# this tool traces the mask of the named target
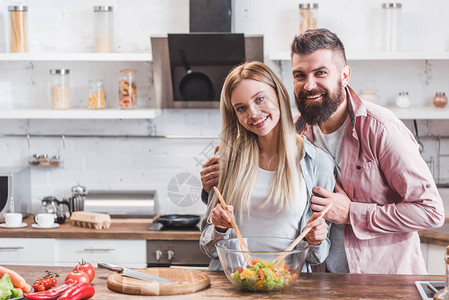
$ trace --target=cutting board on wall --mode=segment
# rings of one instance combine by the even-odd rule
[[[174,295],[192,293],[203,289],[209,286],[210,282],[210,279],[208,275],[198,270],[174,268],[147,268],[143,269],[134,269],[134,270],[146,273],[167,279],[176,283],[174,284],[170,284],[146,281],[132,278],[124,276],[118,273],[110,274],[107,280],[108,288],[119,293],[141,295],[161,296],[162,295]]]

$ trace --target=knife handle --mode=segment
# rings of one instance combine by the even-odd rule
[[[110,263],[104,262],[98,262],[98,268],[103,268],[108,269],[113,271],[122,272],[125,270],[125,267],[118,265]]]

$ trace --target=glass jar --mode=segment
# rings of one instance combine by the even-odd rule
[[[444,256],[446,270],[445,285],[444,289],[441,290],[434,294],[433,299],[437,300],[442,299],[449,299],[449,246],[446,247],[446,251],[445,258]]]
[[[316,29],[317,27],[317,21],[318,9],[319,5],[316,3],[301,3],[300,5],[299,3],[300,15],[300,33],[302,33],[310,29]]]
[[[54,167],[60,167],[61,165],[61,160],[59,155],[54,155],[50,160],[50,165]]]
[[[396,103],[397,107],[405,109],[409,107],[410,107],[411,102],[409,96],[408,97],[408,92],[400,92],[397,98],[396,99]]]
[[[362,90],[359,96],[362,99],[369,102],[376,103],[378,102],[378,98],[377,91],[375,90]]]
[[[9,6],[8,8],[10,19],[10,52],[15,53],[21,53],[28,52],[27,39],[27,6],[17,5],[19,6]]]
[[[138,72],[134,69],[124,69],[120,71],[119,88],[119,108],[135,108],[137,101],[137,89],[135,79],[135,73]]]
[[[50,69],[50,89],[51,109],[70,109],[70,69]]]
[[[105,102],[106,96],[105,98],[104,81],[102,80],[92,80],[89,81],[89,85],[88,107],[90,109],[100,109],[105,108]]]
[[[382,31],[383,35],[382,51],[401,51],[401,41],[402,37],[401,32],[401,24],[402,22],[401,17],[402,3],[382,3],[382,23],[383,27]]]
[[[95,52],[113,52],[113,6],[94,6],[95,31]]]
[[[448,99],[444,92],[437,92],[434,97],[433,99],[433,103],[435,107],[442,108],[443,108],[447,105],[448,101]]]

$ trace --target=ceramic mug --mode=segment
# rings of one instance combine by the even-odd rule
[[[36,214],[35,220],[38,225],[42,227],[50,227],[54,225],[55,219],[55,214],[45,213],[41,213],[37,215]]]
[[[5,216],[5,220],[6,226],[11,227],[17,227],[21,225],[22,223],[22,214],[20,213],[6,213]]]

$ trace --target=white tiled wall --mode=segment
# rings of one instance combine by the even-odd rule
[[[2,136],[0,144],[0,166],[26,166],[28,157],[34,153],[63,153],[64,165],[59,169],[32,168],[32,196],[35,207],[43,196],[52,195],[59,197],[69,197],[71,186],[77,183],[85,185],[89,189],[157,189],[164,212],[202,213],[205,207],[198,202],[190,207],[179,207],[170,201],[167,190],[169,181],[180,173],[187,172],[199,177],[200,162],[210,152],[211,144],[218,144],[217,138],[170,139],[154,138],[71,138],[72,134],[113,135],[142,135],[161,136],[168,135],[219,136],[221,124],[218,110],[169,110],[154,120],[91,121],[61,120],[48,121],[38,120],[22,121],[0,120],[0,134],[31,134],[30,142],[24,137]],[[188,0],[105,0],[94,2],[87,0],[53,0],[23,1],[0,0],[0,43],[0,52],[5,52],[8,47],[8,5],[24,4],[29,6],[29,47],[31,52],[89,52],[93,50],[93,5],[113,5],[114,11],[115,51],[120,52],[151,52],[150,35],[185,32],[189,30]],[[151,63],[115,62],[0,62],[0,108],[47,108],[49,104],[46,93],[49,68],[71,68],[72,107],[86,107],[87,83],[89,79],[105,79],[107,107],[117,107],[116,83],[119,70],[123,68],[137,68],[138,107],[154,107],[154,95]],[[378,90],[381,105],[391,104],[399,91],[408,90],[414,106],[428,105],[436,91],[447,91],[449,63],[445,61],[433,61],[426,65],[425,61],[412,61],[388,62],[353,62],[351,84],[358,91],[368,88]],[[277,51],[289,51],[290,42],[298,30],[299,18],[298,0],[234,0],[234,31],[249,34],[263,34],[266,61],[281,76],[289,91],[293,91],[290,62],[286,61],[279,64],[268,60],[270,53]],[[337,33],[345,44],[347,51],[378,51],[381,34],[378,18],[383,0],[367,1],[346,0],[342,1],[321,0],[319,12],[319,26],[326,27]],[[403,2],[403,49],[410,51],[447,51],[449,47],[449,32],[444,12],[449,10],[449,2],[444,0],[431,0],[422,5],[422,1],[408,0]],[[419,121],[420,135],[448,135],[449,121]],[[67,135],[64,150],[61,137],[39,138],[39,134]],[[449,162],[440,168],[441,175],[449,178]],[[448,142],[443,140],[441,149],[449,149]]]

